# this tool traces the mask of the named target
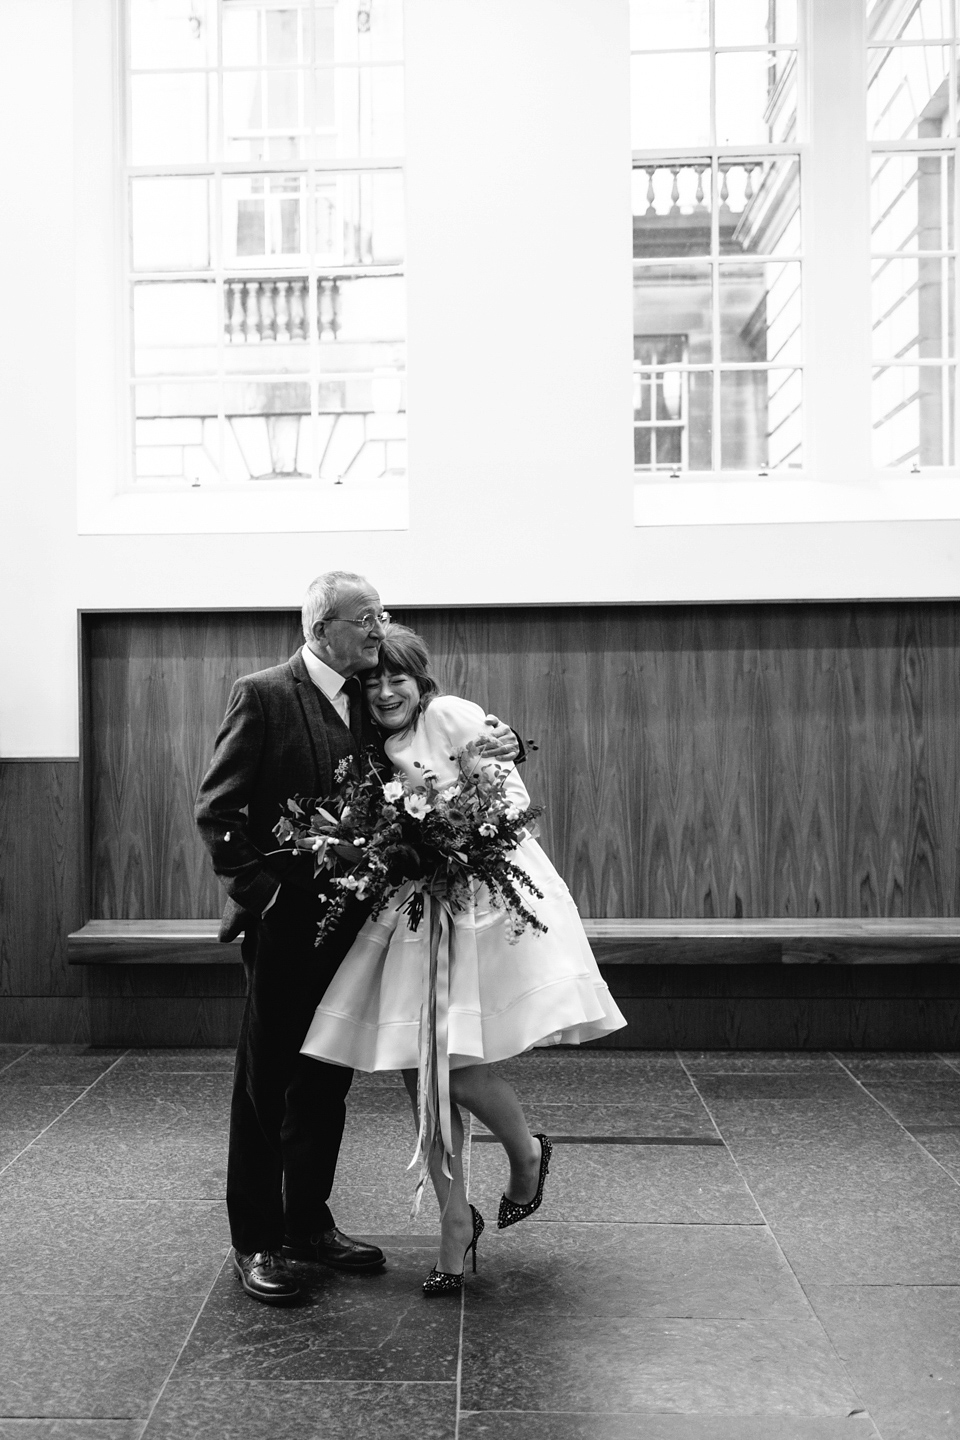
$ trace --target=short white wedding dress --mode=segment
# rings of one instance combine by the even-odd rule
[[[511,857],[543,894],[542,901],[521,889],[525,902],[547,927],[545,934],[528,928],[511,944],[504,910],[492,907],[486,886],[479,886],[474,903],[452,915],[446,1048],[450,1068],[500,1061],[538,1046],[579,1043],[617,1030],[627,1024],[601,976],[568,888],[535,839],[525,839]],[[368,919],[324,994],[302,1047],[302,1053],[364,1071],[417,1068],[424,970],[429,960],[429,925],[426,916],[414,932],[401,909],[413,887],[407,884],[376,919]],[[398,772],[415,784],[422,783],[423,768],[432,771],[441,785],[455,782],[459,773],[456,755],[483,732],[485,716],[480,706],[451,695],[435,697],[412,732],[386,740],[386,753]],[[505,787],[511,801],[525,808],[531,801],[514,767],[510,766]]]

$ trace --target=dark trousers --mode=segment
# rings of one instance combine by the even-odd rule
[[[335,1223],[328,1207],[345,1120],[345,1098],[354,1074],[350,1069],[303,1056],[298,1053],[318,1003],[363,920],[359,913],[340,929],[334,939],[315,949],[316,927],[321,911],[316,899],[305,892],[285,884],[273,906],[244,941],[244,961],[248,971],[248,994],[237,1054],[231,1107],[227,1186],[227,1205],[233,1244],[240,1253],[280,1249],[285,1234],[301,1240],[329,1228]]]

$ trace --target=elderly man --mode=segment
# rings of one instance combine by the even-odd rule
[[[356,677],[376,665],[386,616],[375,588],[361,575],[334,571],[318,577],[309,588],[303,606],[304,646],[286,663],[236,680],[198,798],[195,818],[229,898],[221,934],[228,939],[246,923],[242,952],[248,979],[248,995],[238,1047],[230,1121],[227,1198],[235,1267],[244,1291],[265,1303],[286,1304],[299,1298],[299,1283],[286,1261],[304,1259],[359,1273],[383,1265],[383,1251],[340,1233],[328,1206],[345,1119],[345,1100],[353,1071],[300,1056],[299,1051],[317,1004],[366,917],[358,903],[320,947],[314,945],[321,908],[311,859],[277,851],[272,831],[289,796],[331,794],[338,762],[357,758],[369,747],[383,755]],[[510,760],[519,752],[514,734],[491,716],[493,753]]]

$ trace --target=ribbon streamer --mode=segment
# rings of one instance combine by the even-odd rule
[[[450,1162],[453,1157],[453,1144],[449,1063],[449,993],[450,969],[455,933],[452,913],[446,902],[427,892],[425,897],[429,918],[429,939],[428,956],[423,969],[419,1030],[418,1105],[420,1121],[416,1151],[407,1169],[420,1164],[411,1217],[418,1213],[426,1180],[435,1154],[440,1154],[442,1175],[451,1178]]]

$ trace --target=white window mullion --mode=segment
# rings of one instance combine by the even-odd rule
[[[811,475],[824,482],[864,482],[871,471],[871,336],[869,162],[865,142],[865,9],[863,0],[807,0],[809,133],[801,152],[806,182],[802,215],[805,289],[805,394],[807,459]]]

